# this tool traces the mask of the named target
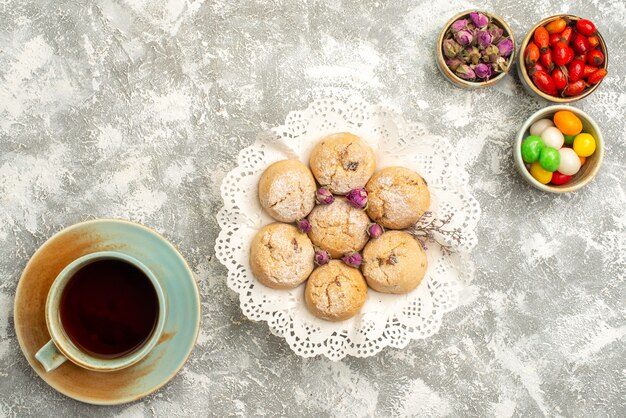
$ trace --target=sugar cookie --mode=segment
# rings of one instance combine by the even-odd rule
[[[347,319],[358,313],[365,302],[367,294],[367,285],[361,273],[358,269],[350,267],[337,260],[332,260],[327,264],[316,268],[310,276],[305,289],[305,303],[312,314],[320,318],[331,321],[339,321]]]
[[[315,205],[315,198],[316,186],[315,181],[309,169],[299,161],[294,159],[289,159],[276,162],[269,166],[261,176],[258,187],[258,196],[262,207],[276,220],[289,223],[306,217]]]
[[[306,234],[302,233],[293,225],[281,223],[274,223],[265,226],[257,233],[252,242],[250,253],[250,264],[254,275],[260,282],[269,287],[280,289],[288,289],[296,287],[306,280],[313,270],[314,266],[314,247]]]
[[[337,133],[324,138],[315,147],[312,152],[309,164],[314,176],[321,185],[328,188],[333,194],[346,195],[351,189],[363,188],[374,172],[376,167],[376,159],[372,148],[358,137],[349,133]]]

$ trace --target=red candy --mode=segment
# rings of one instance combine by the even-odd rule
[[[562,185],[570,181],[572,177],[572,176],[563,174],[558,171],[554,171],[556,172],[553,172],[552,177],[550,182],[555,185]]]

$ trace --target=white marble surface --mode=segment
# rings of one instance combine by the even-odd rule
[[[505,17],[519,40],[538,19],[563,11],[594,19],[608,42],[611,63],[608,77],[590,99],[574,104],[594,116],[602,128],[607,146],[604,166],[595,182],[576,194],[561,196],[544,194],[528,187],[514,170],[511,147],[516,130],[528,115],[546,105],[525,93],[514,75],[492,89],[470,92],[450,86],[436,70],[433,48],[440,27],[456,12],[479,5],[470,2],[370,1],[185,1],[109,0],[72,2],[11,0],[0,3],[0,338],[0,416],[500,416],[626,416],[626,256],[626,154],[623,143],[626,132],[626,3],[621,0],[530,2],[486,1],[478,6]],[[475,258],[478,272],[459,309],[447,316],[439,334],[401,350],[388,349],[375,357],[333,363],[322,358],[305,360],[294,355],[283,341],[269,334],[267,325],[250,322],[241,315],[235,294],[225,287],[225,270],[213,256],[220,180],[235,164],[235,154],[265,128],[280,124],[289,110],[302,108],[331,89],[358,92],[373,102],[382,102],[402,111],[407,119],[425,122],[433,133],[453,139],[472,177],[472,188],[483,209]],[[197,347],[182,372],[165,388],[134,404],[108,408],[85,405],[54,392],[30,369],[16,342],[12,311],[17,280],[30,255],[53,233],[82,219],[122,216],[154,227],[180,247],[197,275],[203,298],[203,325]]]

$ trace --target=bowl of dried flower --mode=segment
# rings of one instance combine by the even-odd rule
[[[471,89],[485,87],[496,83],[505,77],[514,61],[515,51],[515,43],[512,30],[502,18],[494,14],[482,11],[465,11],[455,16],[446,23],[439,36],[436,47],[437,64],[443,75],[451,82],[459,87]]]

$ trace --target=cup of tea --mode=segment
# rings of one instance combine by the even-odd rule
[[[86,369],[105,372],[123,369],[140,361],[155,347],[163,331],[166,315],[166,305],[163,291],[155,275],[143,264],[135,258],[123,253],[112,251],[102,251],[80,257],[63,269],[54,281],[48,294],[45,311],[48,330],[52,338],[34,355],[48,373],[68,360]]]

